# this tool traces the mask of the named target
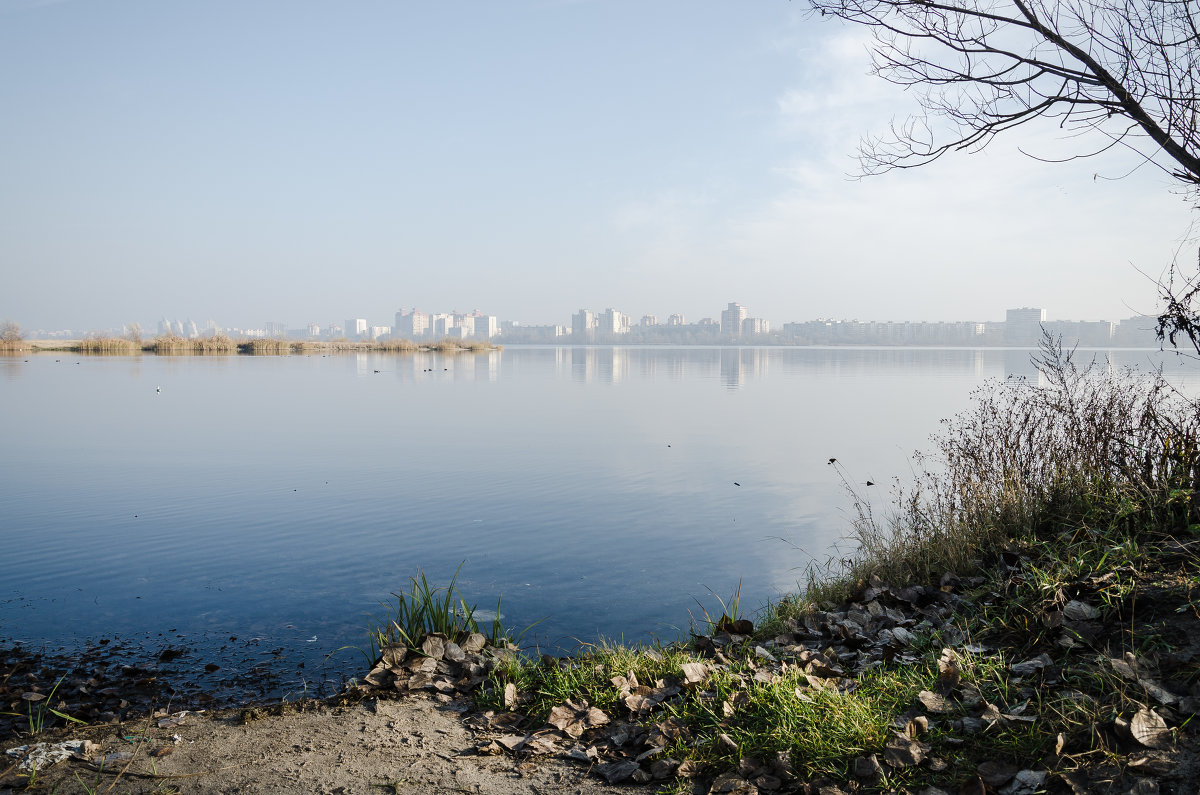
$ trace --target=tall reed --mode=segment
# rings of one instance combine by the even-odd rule
[[[224,335],[216,335],[211,337],[187,338],[176,335],[163,335],[154,339],[146,348],[157,354],[162,355],[213,354],[232,354],[237,352],[237,342]]]
[[[141,346],[139,342],[127,338],[105,337],[96,336],[81,340],[76,347],[76,352],[84,354],[114,354],[127,355],[141,352]]]
[[[273,338],[256,338],[238,344],[238,352],[254,355],[285,355],[291,353],[291,344],[288,340]]]

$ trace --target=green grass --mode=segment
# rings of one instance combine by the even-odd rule
[[[59,678],[50,692],[45,698],[37,701],[27,701],[26,714],[28,733],[33,736],[39,735],[49,727],[55,716],[69,724],[87,725],[86,722],[68,714],[60,709],[55,709],[53,705],[55,696],[65,676]],[[15,717],[20,717],[20,713],[6,712],[0,714]]]
[[[368,628],[368,637],[371,661],[377,659],[383,647],[399,642],[409,648],[419,648],[422,638],[431,633],[439,633],[454,641],[469,633],[480,632],[480,625],[475,616],[477,605],[469,605],[456,589],[457,580],[462,567],[461,563],[446,587],[435,587],[430,584],[424,572],[419,571],[411,577],[408,592],[393,593],[391,601],[381,603],[384,609],[383,618],[371,618]],[[510,639],[500,620],[501,600],[497,598],[495,617],[490,623],[489,631],[484,633],[495,646],[505,643]]]
[[[964,787],[984,760],[1067,770],[1120,761],[1107,737],[1150,700],[1141,685],[1118,674],[1110,661],[1128,652],[1152,663],[1200,631],[1200,557],[1183,544],[1200,535],[1200,409],[1154,374],[1115,371],[1104,364],[1079,366],[1050,340],[1039,358],[1046,384],[998,382],[977,393],[973,409],[947,422],[931,453],[919,457],[915,482],[896,489],[892,509],[881,515],[849,488],[857,553],[809,571],[807,587],[755,614],[754,640],[714,647],[692,640],[647,649],[600,642],[560,661],[521,657],[499,664],[475,698],[482,709],[520,712],[534,732],[558,704],[578,699],[651,732],[668,720],[674,728],[671,740],[657,756],[684,762],[706,782],[725,772],[785,758],[801,779],[851,779],[854,757],[884,754],[886,743],[905,727],[902,717],[923,710],[917,694],[942,687],[938,661],[949,647],[957,670],[947,714],[930,716],[928,730],[910,725],[940,764],[890,769],[879,787]],[[906,659],[874,664],[834,689],[814,688],[796,665],[765,664],[755,648],[787,633],[819,606],[829,610],[861,597],[868,581],[936,586],[947,571],[971,582],[958,590],[964,606],[948,628],[919,627]],[[647,716],[630,712],[620,686],[633,677],[642,685],[680,688]],[[1062,613],[1073,599],[1096,609],[1093,638],[1061,626]],[[742,609],[736,592],[715,616],[704,609],[692,626],[710,634],[734,621]],[[1017,677],[1010,666],[1044,654],[1050,667]],[[710,667],[702,684],[683,685],[683,667],[691,663]],[[1200,683],[1200,664],[1189,663],[1171,674],[1178,682]],[[666,781],[665,787],[690,792],[690,784]],[[789,655],[772,646],[784,664]]]

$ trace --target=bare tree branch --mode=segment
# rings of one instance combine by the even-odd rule
[[[1186,186],[1194,199],[1200,195],[1200,0],[808,0],[814,11],[869,27],[874,35],[873,72],[887,81],[915,91],[924,114],[893,124],[887,136],[864,138],[860,145],[860,165],[864,176],[925,165],[950,152],[982,150],[997,134],[1039,119],[1053,119],[1068,136],[1097,136],[1105,144],[1090,146],[1064,160],[1096,156],[1116,146],[1127,147]],[[1160,340],[1173,346],[1188,342],[1200,355],[1200,262],[1195,275],[1186,277],[1175,264],[1158,286],[1164,306],[1155,329]]]
[[[1200,186],[1200,39],[1193,0],[809,0],[813,10],[870,27],[874,33],[873,72],[905,88],[916,88],[925,116],[893,127],[889,137],[864,140],[861,150],[862,172],[872,174],[929,163],[950,151],[981,149],[998,133],[1038,118],[1052,118],[1067,132],[1089,131],[1140,152],[1145,158],[1187,185]],[[1133,125],[1113,124],[1119,118]]]

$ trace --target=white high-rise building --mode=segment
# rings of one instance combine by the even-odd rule
[[[722,311],[721,316],[721,331],[724,336],[735,337],[741,336],[743,329],[743,321],[747,318],[748,314],[745,307],[735,302],[730,302],[726,310]]]
[[[474,335],[480,339],[490,339],[498,334],[498,319],[496,316],[484,315],[476,315],[474,318]]]
[[[597,326],[597,319],[594,313],[586,309],[582,309],[572,316],[572,336],[574,341],[582,343],[594,339]]]
[[[407,339],[415,340],[425,335],[429,327],[429,315],[414,308],[411,312],[407,313],[401,311],[396,313],[395,317],[394,332],[396,336]]]

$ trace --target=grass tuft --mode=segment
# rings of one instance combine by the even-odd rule
[[[393,593],[394,601],[381,603],[385,610],[384,620],[372,619],[368,627],[371,660],[377,659],[383,646],[399,642],[410,648],[418,648],[425,635],[439,633],[451,639],[458,639],[467,634],[480,631],[479,623],[475,617],[477,606],[467,604],[455,587],[463,564],[461,563],[447,586],[443,588],[431,586],[423,570],[412,575],[408,592]],[[501,645],[510,638],[500,620],[501,601],[498,597],[495,614],[488,635],[493,645]]]

